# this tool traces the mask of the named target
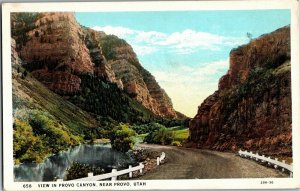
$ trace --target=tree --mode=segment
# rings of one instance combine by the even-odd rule
[[[248,41],[251,41],[253,37],[253,35],[251,33],[247,32],[247,34],[246,34],[248,39],[250,40]]]
[[[111,132],[110,134],[110,138],[113,150],[114,149],[122,152],[126,152],[133,147],[134,142],[131,138],[131,137],[136,135],[136,132],[130,128],[129,127],[127,124],[120,123],[119,126],[115,127]]]

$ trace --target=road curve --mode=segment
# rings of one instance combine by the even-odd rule
[[[155,169],[136,179],[150,180],[148,179],[207,179],[230,178],[256,178],[279,177],[287,177],[288,175],[283,173],[278,170],[272,169],[261,165],[253,161],[239,157],[233,153],[220,152],[207,150],[168,146],[145,144],[139,144],[137,147],[166,153],[165,163],[159,166]]]

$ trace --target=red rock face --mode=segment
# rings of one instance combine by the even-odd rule
[[[93,64],[90,58],[88,50],[84,43],[84,34],[72,13],[45,13],[42,17],[37,20],[35,24],[36,28],[28,32],[29,40],[22,48],[20,52],[21,59],[26,60],[27,62],[43,60],[48,60],[57,61],[60,65],[56,67],[64,67],[69,69],[75,73],[93,73]]]
[[[38,70],[32,71],[32,75],[37,79],[48,87],[48,88],[56,93],[64,95],[72,94],[76,93],[80,91],[80,86],[81,80],[78,76],[70,74],[71,73],[60,71],[50,71],[42,69]]]
[[[291,156],[292,153],[291,148],[292,141],[291,126],[291,84],[290,61],[290,36],[289,27],[285,27],[254,40],[248,44],[232,51],[230,57],[230,68],[226,75],[221,78],[219,84],[219,89],[205,100],[199,107],[197,114],[190,122],[190,144],[203,148],[208,148],[222,151],[227,150],[237,151],[239,149],[245,149],[271,155],[281,154]]]
[[[264,35],[255,40],[248,44],[238,48],[231,51],[230,56],[230,67],[226,75],[221,78],[219,84],[219,89],[221,90],[229,88],[237,84],[242,83],[246,79],[253,68],[258,67],[268,67],[268,65],[274,65],[274,66],[282,64],[285,60],[290,59],[290,31],[289,27],[285,27],[277,30],[270,35]]]
[[[173,107],[171,100],[163,89],[159,85],[151,74],[141,66],[131,46],[126,44],[114,48],[116,55],[116,59],[110,60],[108,62],[111,66],[115,74],[117,79],[121,80],[125,91],[132,95],[136,95],[133,97],[140,103],[155,114],[159,116],[170,118],[176,118],[177,116],[176,112]]]
[[[115,73],[112,69],[110,64],[108,64],[106,58],[104,57],[101,45],[101,37],[106,34],[102,33],[104,32],[100,32],[88,28],[84,29],[83,29],[85,36],[85,43],[86,45],[89,50],[90,57],[94,64],[94,73],[96,76],[100,76],[105,78],[109,81],[117,84],[120,89],[123,89],[123,84],[121,80],[116,79]]]
[[[75,19],[73,13],[65,13],[45,13],[39,14],[34,24],[32,29],[27,32],[27,39],[25,43],[20,46],[19,56],[24,62],[24,67],[28,69],[35,77],[53,91],[62,95],[69,95],[78,93],[81,89],[81,85],[80,74],[86,74],[100,76],[111,82],[115,83],[120,89],[124,89],[128,93],[136,100],[151,111],[156,115],[166,117],[173,118],[177,117],[176,112],[173,108],[171,100],[166,93],[158,84],[152,75],[141,66],[131,46],[121,39],[115,39],[123,42],[121,44],[113,47],[114,59],[106,58],[101,44],[103,40],[107,35],[104,33],[80,26]],[[16,27],[20,25],[13,21],[12,27]],[[14,41],[12,41],[12,46],[15,46]],[[21,27],[25,24],[21,23]]]
[[[19,52],[20,57],[24,62],[26,68],[29,64],[33,75],[50,89],[63,95],[77,93],[80,89],[80,79],[77,74],[94,74],[94,64],[91,60],[88,50],[84,43],[84,34],[72,13],[42,13],[38,18],[34,24],[35,27],[27,33],[28,39]]]
[[[150,97],[151,95],[152,100],[150,99],[153,108],[158,111],[158,115],[160,115],[169,118],[174,118],[178,117],[175,110],[174,111],[173,106],[171,100],[167,94],[164,90],[165,89],[160,88],[159,84],[158,84],[153,76],[149,73],[145,73],[143,78],[149,91]]]

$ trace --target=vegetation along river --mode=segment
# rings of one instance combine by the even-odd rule
[[[73,162],[79,162],[79,163],[92,165],[95,167],[100,167],[105,169],[105,171],[109,171],[113,168],[118,168],[128,167],[129,164],[135,164],[135,159],[128,154],[116,151],[112,149],[109,143],[104,144],[97,143],[99,144],[83,144],[67,150],[58,154],[48,157],[41,164],[35,163],[23,163],[15,166],[14,171],[15,181],[52,181],[58,178],[63,179],[66,174],[66,170],[71,166]]]

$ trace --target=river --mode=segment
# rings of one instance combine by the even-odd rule
[[[97,144],[82,144],[73,148],[68,149],[68,150],[52,156],[45,158],[44,162],[39,164],[35,163],[24,163],[14,166],[14,173],[15,181],[52,181],[57,178],[63,179],[65,177],[66,171],[70,166],[74,162],[78,162],[92,165],[96,167],[100,167],[104,168],[109,171],[113,168],[127,168],[129,164],[135,164],[135,159],[129,155],[125,153],[119,152],[112,149],[109,143],[105,144],[101,143]]]

